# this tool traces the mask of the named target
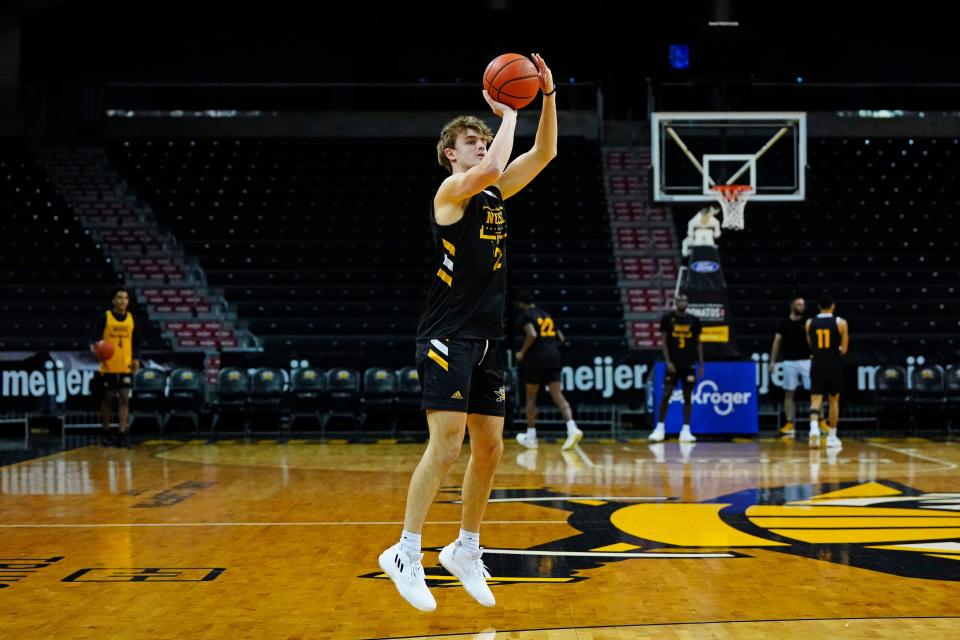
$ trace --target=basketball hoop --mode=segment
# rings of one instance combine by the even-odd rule
[[[740,230],[744,229],[744,210],[747,203],[754,190],[750,185],[740,184],[720,184],[711,186],[710,190],[714,191],[723,211],[722,226],[727,229]]]

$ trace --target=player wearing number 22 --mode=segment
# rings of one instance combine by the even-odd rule
[[[462,484],[462,514],[460,536],[441,550],[438,561],[483,606],[495,606],[479,544],[480,525],[503,448],[502,435],[506,403],[503,333],[507,279],[507,219],[503,203],[532,181],[557,154],[556,94],[551,71],[540,56],[533,55],[543,96],[542,110],[533,148],[510,161],[518,112],[483,93],[488,106],[501,121],[495,137],[483,121],[473,116],[459,116],[444,126],[437,147],[437,160],[450,174],[440,185],[431,203],[429,222],[435,243],[430,285],[416,336],[416,361],[423,391],[422,409],[426,410],[429,435],[427,447],[413,474],[408,490],[403,531],[399,541],[379,555],[379,565],[406,601],[421,611],[434,611],[437,603],[426,585],[422,566],[421,533],[429,509],[450,466],[458,458],[466,429],[470,435],[470,458]]]
[[[559,346],[565,342],[565,337],[550,314],[536,305],[532,293],[528,291],[520,291],[515,298],[515,304],[520,313],[517,323],[524,337],[524,342],[516,354],[517,361],[523,364],[526,390],[526,404],[527,430],[517,434],[516,439],[523,446],[529,449],[536,449],[538,445],[536,433],[537,398],[541,384],[546,386],[553,401],[563,417],[567,428],[567,436],[562,449],[569,450],[576,446],[583,434],[574,421],[571,407],[562,393],[561,382],[562,359]]]

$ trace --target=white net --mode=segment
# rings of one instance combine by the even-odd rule
[[[717,185],[711,188],[715,193],[723,212],[722,227],[727,229],[740,230],[744,229],[744,211],[746,204],[753,192],[752,188],[746,185]]]

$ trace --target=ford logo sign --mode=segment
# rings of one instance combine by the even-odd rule
[[[695,272],[704,273],[710,273],[718,271],[720,269],[720,265],[716,262],[708,260],[700,260],[692,263],[690,268]]]

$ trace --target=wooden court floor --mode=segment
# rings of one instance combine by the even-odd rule
[[[439,605],[434,613],[420,613],[403,602],[377,566],[377,555],[400,535],[407,482],[423,444],[347,445],[292,441],[149,442],[128,450],[92,446],[0,467],[0,638],[395,638],[544,639],[861,637],[866,638],[954,638],[960,633],[960,446],[918,439],[847,441],[838,455],[779,440],[649,446],[644,442],[589,442],[570,454],[550,442],[529,453],[509,441],[481,537],[498,604],[490,610],[477,605],[437,564],[437,551],[458,533],[458,486],[469,451],[465,449],[431,512],[424,536],[426,573]]]

